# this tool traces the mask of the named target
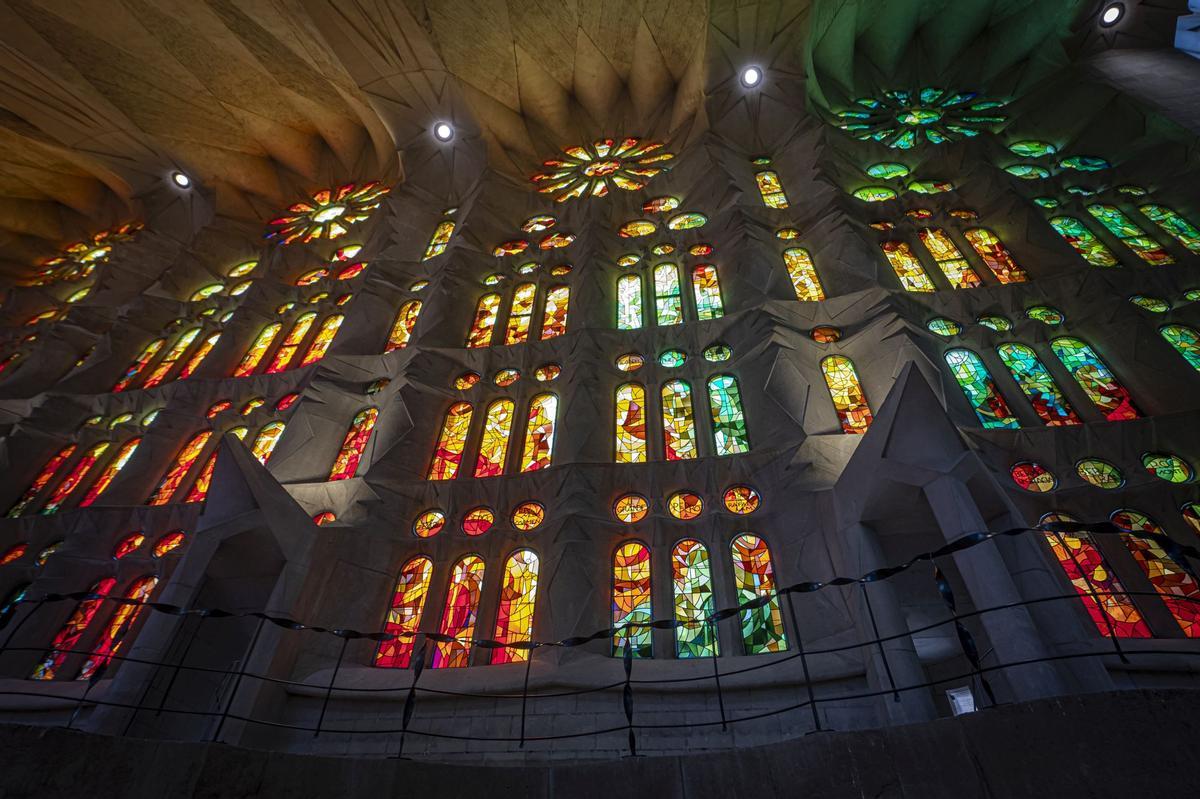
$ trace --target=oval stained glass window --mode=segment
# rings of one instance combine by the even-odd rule
[[[657,231],[658,227],[657,224],[649,220],[633,220],[621,226],[618,230],[618,235],[623,238],[636,238],[650,235]]]
[[[669,496],[667,507],[670,514],[675,518],[682,520],[691,520],[696,518],[701,514],[703,507],[703,502],[700,496],[692,492],[682,491]]]
[[[655,213],[664,213],[674,210],[679,207],[680,203],[677,198],[670,196],[661,196],[649,200],[644,203],[642,207],[643,212],[648,214]]]
[[[732,349],[728,346],[724,344],[714,344],[703,350],[703,356],[707,361],[715,363],[729,360],[732,356]]]
[[[1106,490],[1115,490],[1120,488],[1125,484],[1125,480],[1119,469],[1114,465],[1101,459],[1087,458],[1079,461],[1076,465],[1076,471],[1081,478],[1090,484]]]
[[[819,326],[813,328],[810,332],[811,339],[819,343],[833,343],[841,339],[841,334],[838,328],[830,326]]]
[[[493,273],[485,277],[483,280],[484,286],[495,286],[505,280],[505,276],[497,273]]]
[[[1164,300],[1159,298],[1142,295],[1133,295],[1128,298],[1130,302],[1136,306],[1153,313],[1165,313],[1170,310],[1170,304]]]
[[[1031,164],[1015,164],[1004,168],[1007,173],[1020,179],[1027,180],[1037,180],[1049,178],[1050,174],[1049,171],[1043,167]]]
[[[930,320],[927,324],[927,329],[940,336],[948,338],[958,335],[962,332],[962,328],[957,322],[943,317],[939,317]]]
[[[726,509],[731,512],[740,515],[745,515],[753,513],[759,507],[761,500],[759,493],[751,487],[739,484],[727,488],[723,494],[723,502]]]
[[[1041,322],[1049,326],[1057,326],[1065,323],[1065,315],[1057,309],[1050,306],[1033,306],[1025,310],[1026,316],[1030,319]]]
[[[547,250],[565,248],[575,241],[576,237],[574,234],[570,233],[557,232],[546,236],[539,243],[540,250]]]
[[[540,382],[547,382],[555,380],[561,373],[561,368],[558,364],[552,363],[548,363],[536,368],[534,375],[536,380]]]
[[[511,522],[516,529],[523,531],[529,531],[538,527],[543,521],[545,517],[545,507],[536,501],[528,501],[518,504],[511,514]]]
[[[635,265],[641,261],[641,255],[632,253],[631,253],[620,256],[617,260],[617,264],[622,267],[630,267]]]
[[[646,498],[638,494],[627,494],[617,499],[613,506],[614,515],[622,522],[628,524],[633,524],[645,518],[649,510]]]
[[[120,559],[133,552],[139,548],[145,540],[146,536],[140,532],[136,532],[120,540],[113,552],[112,557],[115,559]]]
[[[851,194],[855,198],[865,202],[881,202],[893,200],[897,197],[896,191],[887,187],[873,186],[858,188]]]
[[[445,515],[440,509],[431,509],[424,512],[417,517],[413,524],[413,531],[416,536],[420,538],[429,538],[435,536],[443,529],[446,519]]]
[[[1048,470],[1040,464],[1030,461],[1022,461],[1013,465],[1010,470],[1011,477],[1019,487],[1027,491],[1035,493],[1044,493],[1054,490],[1057,486],[1057,478]]]
[[[302,275],[295,281],[295,285],[301,287],[311,285],[327,277],[329,273],[328,269],[322,268],[310,271]]]
[[[258,261],[254,260],[255,261],[248,261],[234,266],[228,273],[228,277],[235,278],[247,275],[255,269],[258,265]]]
[[[409,292],[419,292],[426,288],[429,285],[429,281],[425,280],[417,280],[412,283],[409,287]]]
[[[675,245],[668,243],[661,243],[654,246],[651,250],[652,254],[660,256],[667,255],[675,251]]]
[[[1008,149],[1015,154],[1022,157],[1033,158],[1037,158],[1056,153],[1058,149],[1052,144],[1047,142],[1035,140],[1024,140],[1009,145]]]
[[[797,239],[801,233],[798,230],[794,228],[787,227],[778,229],[775,234],[778,239],[786,241]]]
[[[536,215],[526,220],[521,226],[522,231],[528,233],[540,232],[551,229],[557,222],[555,217],[548,215]]]
[[[673,217],[668,221],[668,227],[672,230],[684,230],[697,228],[701,227],[707,223],[708,219],[704,214],[691,212],[680,214]]]
[[[977,319],[978,323],[983,326],[997,332],[1004,332],[1012,329],[1012,323],[1005,317],[992,315],[994,316],[982,316]]]
[[[711,244],[705,243],[701,243],[690,246],[688,251],[690,255],[697,257],[701,257],[709,255],[714,252],[714,248]]]
[[[623,372],[632,372],[641,368],[645,364],[645,359],[642,355],[634,353],[627,353],[618,357],[615,362],[617,368]]]
[[[481,377],[478,373],[469,371],[462,374],[457,377],[454,382],[454,387],[459,390],[466,390],[471,388],[479,382]]]
[[[214,283],[205,286],[193,293],[189,299],[193,302],[201,301],[225,289],[224,283]]]
[[[498,257],[519,254],[527,250],[529,246],[529,242],[525,240],[510,240],[497,245],[493,250],[493,256]]]
[[[871,165],[866,169],[866,173],[870,176],[879,179],[885,180],[904,177],[910,174],[910,169],[906,166],[902,164],[893,162],[884,162]]]
[[[564,263],[553,267],[550,271],[552,276],[563,276],[569,274],[573,269],[573,265]]]
[[[658,360],[660,365],[667,368],[676,368],[683,365],[686,361],[687,357],[683,351],[675,349],[671,349],[661,353]]]
[[[1190,482],[1194,476],[1194,472],[1190,464],[1178,455],[1161,453],[1147,453],[1143,455],[1142,460],[1143,465],[1150,474],[1160,479],[1173,483],[1181,483]]]
[[[171,552],[176,550],[184,544],[186,537],[182,531],[173,531],[163,536],[156,542],[152,552],[153,558],[161,558]]]
[[[500,370],[496,373],[493,379],[493,383],[499,387],[507,387],[513,384],[520,378],[520,374],[519,370],[509,368]]]
[[[488,532],[494,524],[495,518],[494,512],[489,507],[481,506],[468,511],[464,516],[461,524],[463,532],[469,536],[477,536]]]

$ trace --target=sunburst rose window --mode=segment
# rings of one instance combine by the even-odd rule
[[[351,227],[369,218],[370,214],[381,205],[381,198],[391,190],[387,187],[380,185],[377,180],[360,185],[349,183],[335,189],[328,189],[317,192],[308,200],[290,206],[287,213],[271,221],[268,238],[280,238],[285,245],[300,241],[305,243],[321,239],[336,239],[346,234]]]
[[[663,149],[662,142],[645,141],[631,136],[618,142],[613,139],[601,139],[590,144],[563,148],[564,157],[549,159],[543,162],[546,171],[535,174],[531,179],[540,193],[553,194],[558,203],[574,198],[606,196],[613,186],[628,191],[636,191],[645,187],[649,179],[670,168],[669,162],[675,155]]]

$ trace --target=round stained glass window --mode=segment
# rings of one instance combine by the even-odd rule
[[[961,326],[955,321],[942,317],[931,319],[927,324],[927,328],[932,332],[940,336],[948,338],[958,335],[962,332]]]
[[[624,372],[632,372],[641,368],[645,362],[645,358],[639,354],[633,353],[628,353],[618,357],[615,362],[618,369]]]
[[[161,558],[180,547],[184,544],[186,536],[182,531],[173,531],[161,537],[156,543],[152,551],[153,558]]]
[[[831,326],[819,326],[813,328],[810,332],[811,338],[819,343],[834,343],[841,339],[841,333],[838,328]]]
[[[645,518],[648,512],[648,503],[645,497],[637,494],[627,494],[617,499],[613,506],[613,512],[619,520],[627,524],[633,524]]]
[[[618,235],[623,238],[632,238],[648,236],[654,233],[658,228],[657,224],[649,220],[633,220],[622,225],[618,231]]]
[[[681,520],[693,520],[701,514],[703,507],[703,502],[700,496],[694,493],[684,491],[672,494],[668,500],[668,511],[674,517]]]
[[[454,387],[459,390],[466,390],[471,388],[478,383],[481,377],[478,373],[472,372],[466,372],[456,378],[454,382]]]
[[[522,224],[521,229],[526,233],[541,232],[550,229],[556,224],[557,220],[553,216],[547,215],[537,215],[528,219]]]
[[[707,361],[716,363],[726,361],[730,359],[732,355],[732,351],[729,346],[722,344],[715,344],[710,346],[703,351],[703,356]]]
[[[651,249],[651,253],[658,256],[668,255],[675,251],[675,245],[668,243],[661,243],[656,245]]]
[[[529,531],[538,527],[543,521],[545,517],[545,507],[536,501],[528,501],[520,504],[513,510],[511,518],[512,523],[515,528],[522,531]]]
[[[1012,325],[1007,318],[1000,316],[982,316],[977,319],[979,324],[992,330],[998,332],[1004,332],[1012,329]]]
[[[560,277],[568,274],[573,271],[573,267],[570,263],[565,263],[554,266],[550,271],[551,275]]]
[[[1076,465],[1076,470],[1081,478],[1092,485],[1108,490],[1115,490],[1121,488],[1126,481],[1117,466],[1101,459],[1082,459]]]
[[[336,521],[336,514],[329,510],[323,511],[313,516],[313,522],[319,527],[323,527]]]
[[[417,517],[413,524],[413,531],[416,536],[420,538],[429,538],[435,536],[443,529],[446,519],[445,515],[440,509],[432,509],[424,512]]]
[[[1170,310],[1170,304],[1164,300],[1156,297],[1152,297],[1144,295],[1133,295],[1128,298],[1130,302],[1136,306],[1153,313],[1165,313]]]
[[[1026,310],[1026,316],[1031,319],[1041,322],[1049,326],[1056,326],[1060,325],[1065,321],[1065,317],[1061,311],[1049,306],[1032,306]]]
[[[140,532],[135,532],[120,541],[114,551],[112,556],[115,560],[122,558],[138,549],[145,540],[145,535]]]
[[[727,488],[723,495],[723,502],[727,510],[735,514],[746,515],[754,512],[759,507],[761,500],[759,493],[754,489],[745,485],[735,485]]]
[[[688,251],[690,255],[697,257],[701,257],[709,255],[714,252],[714,248],[711,244],[705,243],[700,243],[691,246]]]
[[[1200,535],[1200,503],[1194,502],[1186,502],[1180,509],[1184,519],[1187,522],[1194,532]]]
[[[508,387],[517,381],[520,377],[520,372],[515,369],[502,369],[497,372],[493,379],[494,384],[499,387]]]
[[[707,223],[708,219],[704,214],[692,212],[677,215],[671,218],[668,222],[668,227],[672,230],[683,230],[701,227]]]
[[[480,506],[469,511],[464,515],[461,525],[464,533],[470,536],[476,536],[484,534],[493,526],[495,519],[494,513],[489,507]]]
[[[419,292],[425,289],[429,285],[429,281],[425,280],[417,280],[410,285],[409,290],[411,292]]]
[[[497,273],[493,273],[485,277],[483,281],[485,286],[493,286],[497,285],[505,279],[505,276]]]
[[[648,214],[655,213],[664,213],[674,210],[679,207],[680,203],[677,198],[670,196],[663,196],[654,198],[645,202],[642,207],[643,212]]]
[[[1191,302],[1200,301],[1200,287],[1195,289],[1189,289],[1185,291],[1184,296],[1185,299]]]
[[[636,265],[641,259],[641,255],[632,253],[620,256],[617,260],[618,265],[622,267],[630,267]]]
[[[1054,474],[1038,463],[1030,461],[1024,461],[1013,465],[1010,471],[1012,478],[1017,485],[1024,490],[1036,493],[1044,493],[1054,490],[1057,486],[1057,480]]]
[[[796,228],[785,227],[787,228],[781,228],[776,231],[776,237],[781,240],[793,240],[799,237],[800,233]]]
[[[1183,483],[1191,481],[1195,475],[1191,466],[1182,458],[1176,455],[1168,453],[1145,453],[1142,458],[1143,465],[1150,474],[1168,482],[1177,483]]]
[[[518,266],[516,270],[518,274],[525,275],[531,274],[540,268],[540,264],[531,261]]]
[[[664,352],[660,355],[658,360],[660,365],[667,368],[676,368],[683,365],[686,361],[687,357],[683,351],[675,349],[671,349]]]
[[[534,374],[536,380],[540,382],[547,382],[555,380],[561,373],[561,367],[553,362],[537,367]]]

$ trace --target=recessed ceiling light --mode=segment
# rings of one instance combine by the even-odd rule
[[[433,132],[434,136],[440,141],[447,142],[453,138],[454,130],[450,124],[445,122],[439,122],[434,125]]]
[[[1100,17],[1101,26],[1109,27],[1116,24],[1124,16],[1125,10],[1124,4],[1120,2],[1114,2],[1107,5],[1103,10]]]
[[[179,188],[184,189],[189,189],[192,184],[191,178],[186,174],[179,170],[171,171],[170,178],[173,184]]]
[[[755,66],[748,66],[743,69],[740,76],[741,83],[746,87],[751,88],[757,86],[762,80],[763,75],[761,69]]]

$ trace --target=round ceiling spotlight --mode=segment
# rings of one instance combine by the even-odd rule
[[[450,141],[454,135],[454,129],[448,122],[437,122],[433,128],[433,134],[438,141],[446,142]]]
[[[763,72],[758,66],[747,66],[740,72],[740,80],[743,86],[749,88],[753,88],[760,84],[763,78]]]
[[[1125,13],[1125,5],[1121,2],[1113,2],[1106,5],[1102,11],[1100,17],[1100,24],[1104,27],[1110,27],[1114,25],[1122,19]]]
[[[178,170],[175,170],[170,173],[170,180],[177,188],[184,189],[190,189],[192,185],[192,180],[188,175],[183,172]]]

